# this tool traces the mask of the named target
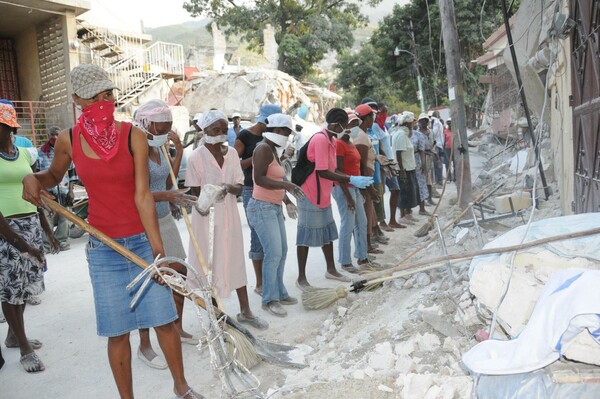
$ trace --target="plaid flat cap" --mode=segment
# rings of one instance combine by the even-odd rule
[[[70,74],[72,88],[76,95],[84,99],[89,99],[104,91],[114,89],[118,89],[110,79],[108,73],[98,66],[93,64],[80,64],[73,69]]]

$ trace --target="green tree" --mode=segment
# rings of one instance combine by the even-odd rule
[[[271,25],[275,31],[275,39],[279,46],[279,61],[278,68],[297,77],[303,77],[313,71],[313,65],[322,60],[329,50],[341,51],[351,46],[353,42],[352,30],[367,23],[367,19],[360,11],[362,5],[376,6],[381,0],[258,0],[251,2],[239,0],[188,0],[182,6],[193,16],[205,16],[214,20],[227,35],[240,35],[255,50],[262,51],[264,40],[262,32],[267,25]]]
[[[422,77],[427,108],[447,104],[447,85],[439,8],[435,0],[413,0],[404,6],[395,5],[391,13],[382,19],[370,40],[370,47],[364,46],[359,53],[341,57],[338,66],[340,72],[337,81],[338,86],[356,93],[356,98],[365,93],[377,99],[397,98],[412,104],[417,102],[417,73]],[[467,120],[470,125],[474,124],[486,93],[486,88],[479,84],[478,77],[486,72],[482,68],[470,62],[483,53],[482,44],[489,35],[501,25],[501,11],[496,2],[488,1],[484,3],[479,0],[454,0],[457,26],[460,38],[465,86],[467,93]],[[370,85],[363,83],[352,84],[343,78],[349,73],[348,68],[357,68],[365,63],[378,74],[385,77],[377,80],[384,82],[378,85]]]

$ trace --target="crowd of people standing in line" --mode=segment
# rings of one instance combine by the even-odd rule
[[[295,130],[293,119],[273,103],[261,106],[255,125],[243,130],[238,123],[228,129],[228,116],[214,109],[196,115],[193,122],[204,135],[187,161],[186,184],[191,190],[177,190],[168,169],[177,176],[182,161],[183,145],[172,129],[172,114],[167,104],[159,100],[148,101],[137,110],[132,123],[114,121],[114,86],[105,71],[94,65],[81,64],[71,72],[74,102],[83,110],[74,128],[52,133],[40,150],[49,164],[32,174],[32,156],[10,140],[18,126],[14,109],[3,103],[0,116],[0,168],[7,171],[0,180],[0,193],[10,195],[14,210],[6,205],[9,201],[0,200],[0,246],[11,249],[9,256],[0,251],[0,300],[9,325],[9,336],[21,350],[21,362],[27,372],[44,371],[44,365],[34,351],[42,342],[27,339],[23,321],[24,304],[29,297],[43,292],[43,271],[45,267],[40,220],[46,190],[55,187],[74,166],[86,188],[89,200],[89,223],[150,263],[158,256],[187,257],[170,210],[172,206],[190,206],[207,184],[223,187],[224,200],[214,204],[213,284],[219,297],[227,298],[235,289],[241,309],[236,320],[258,329],[268,328],[268,323],[250,309],[241,222],[236,199],[241,195],[251,237],[248,255],[255,271],[255,293],[262,297],[262,309],[278,318],[287,316],[284,306],[298,304],[298,300],[289,294],[283,280],[288,248],[283,206],[291,219],[297,219],[296,250],[298,265],[297,287],[301,292],[313,289],[305,276],[309,247],[321,247],[326,263],[324,278],[346,282],[363,267],[378,268],[375,257],[390,240],[384,234],[414,223],[413,209],[419,207],[419,215],[429,215],[424,206],[432,203],[436,184],[442,180],[440,162],[449,162],[445,156],[452,133],[436,132],[436,117],[430,130],[430,116],[421,114],[413,131],[414,115],[408,112],[388,117],[385,105],[366,97],[355,109],[331,108],[321,129],[298,151],[296,168],[303,177],[289,182],[281,163],[291,135]],[[127,285],[141,270],[91,235],[86,250],[95,304],[98,335],[108,337],[108,359],[121,398],[133,397],[131,365],[130,331],[140,330],[139,358],[151,367],[171,369],[176,396],[189,399],[203,397],[188,386],[184,376],[181,343],[197,343],[198,339],[182,329],[183,298],[154,281],[138,305],[130,310]],[[203,254],[209,254],[210,218],[192,208],[192,228]],[[149,328],[154,328],[165,359],[153,350],[149,338]],[[204,274],[191,241],[188,252],[190,264]],[[390,216],[387,222],[383,201],[384,186],[390,190]],[[336,200],[341,222],[339,233],[333,217],[331,199]],[[160,148],[170,142],[176,149],[174,157],[163,154]],[[333,242],[339,238],[338,259],[341,269],[335,267]],[[172,263],[171,267],[185,275],[185,267]]]

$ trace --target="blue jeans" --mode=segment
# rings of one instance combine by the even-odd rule
[[[355,203],[355,211],[350,211],[347,206],[347,201],[341,188],[336,185],[333,189],[332,194],[338,206],[341,222],[339,238],[339,262],[343,265],[352,265],[351,252],[351,242],[352,236],[354,233],[355,251],[354,256],[359,260],[363,260],[367,258],[367,219],[364,207],[363,198],[359,190],[355,187],[348,187],[349,193]]]
[[[251,236],[250,245],[250,250],[248,255],[251,260],[262,260],[264,256],[263,249],[261,242],[254,228],[251,224],[248,215],[247,207],[249,202],[252,198],[253,192],[253,186],[243,186],[242,196],[243,200],[243,206],[246,214],[246,218],[248,223],[250,227]]]
[[[249,202],[247,209],[247,213],[250,225],[254,228],[263,245],[264,255],[262,269],[262,304],[268,304],[269,302],[287,299],[289,295],[283,283],[283,277],[288,247],[287,242],[282,206],[252,198]]]

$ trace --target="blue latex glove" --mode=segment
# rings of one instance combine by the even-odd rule
[[[350,176],[350,184],[360,189],[363,189],[371,185],[374,181],[373,177],[363,176]]]

